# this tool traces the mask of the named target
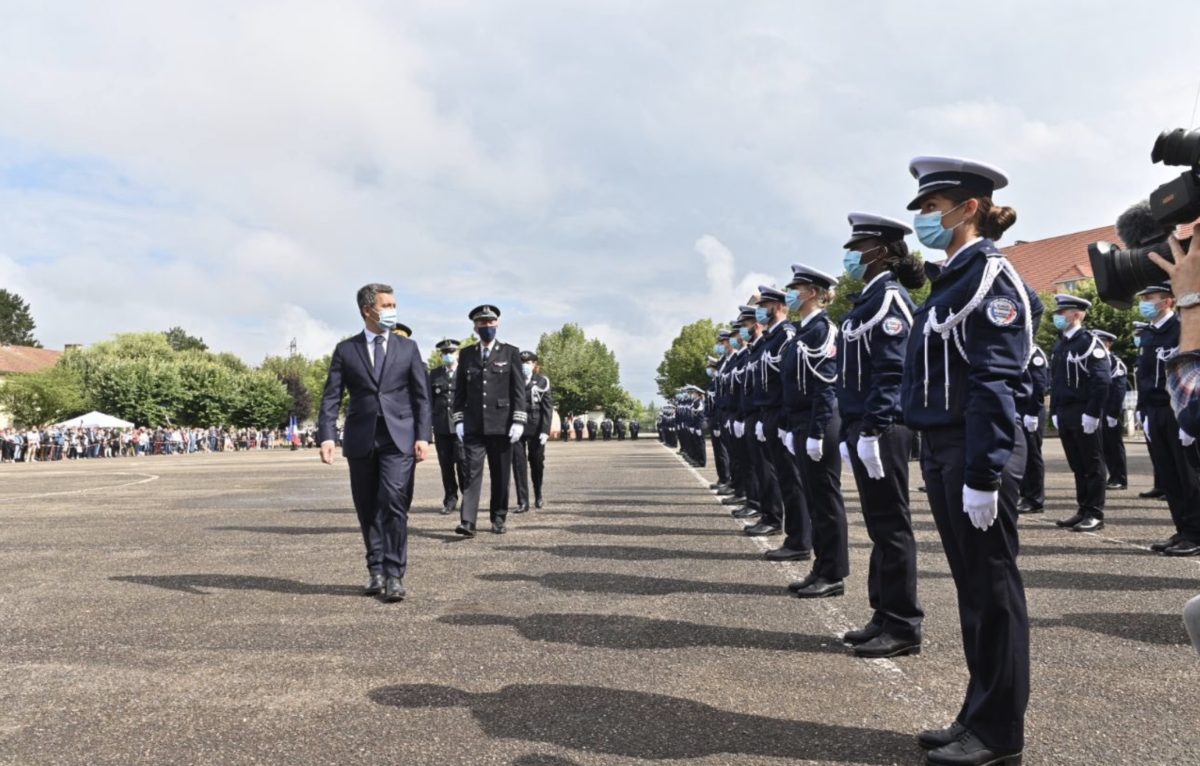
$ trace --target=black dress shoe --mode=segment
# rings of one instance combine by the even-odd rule
[[[476,531],[476,525],[473,523],[464,521],[459,523],[455,530],[456,534],[469,538],[475,537]]]
[[[1184,538],[1177,533],[1166,540],[1154,543],[1149,546],[1152,551],[1160,553],[1173,546]]]
[[[1036,514],[1043,513],[1045,508],[1040,504],[1034,503],[1028,500],[1022,499],[1017,506],[1017,512],[1020,514]]]
[[[920,655],[921,641],[915,638],[901,638],[882,632],[868,642],[855,646],[854,652],[857,657],[864,658],[886,658],[910,655]]]
[[[1088,516],[1072,527],[1070,531],[1077,532],[1091,532],[1098,531],[1104,528],[1105,524],[1103,520],[1092,516]]]
[[[1022,751],[1008,753],[991,749],[970,731],[965,731],[953,742],[928,752],[926,763],[938,766],[1019,766],[1022,761]]]
[[[777,535],[781,533],[781,528],[773,524],[761,522],[745,528],[743,533],[749,536],[753,537],[772,536]]]
[[[495,534],[505,534],[507,530],[505,519],[492,519],[491,526],[491,531]]]
[[[710,490],[714,490],[718,489],[721,485],[719,482],[717,483],[711,483],[709,484],[709,488]]]
[[[790,583],[787,587],[790,592],[794,593],[807,587],[816,580],[819,579],[815,573],[810,572],[804,579]]]
[[[755,516],[760,515],[760,511],[756,509],[748,507],[742,507],[734,510],[731,514],[734,519],[747,519]]]
[[[1151,489],[1138,494],[1138,497],[1144,499],[1155,499],[1164,498],[1166,494],[1164,490],[1153,486]]]
[[[1083,521],[1085,517],[1082,513],[1077,513],[1066,519],[1055,521],[1056,526],[1063,528],[1071,528]]]
[[[1174,557],[1187,557],[1200,555],[1200,545],[1187,539],[1182,539],[1162,551],[1163,555]]]
[[[444,503],[440,511],[440,515],[448,515],[453,511],[456,504],[456,501]]]
[[[742,505],[746,500],[745,496],[735,494],[722,499],[721,503],[724,505]]]
[[[795,597],[804,599],[823,598],[841,596],[844,594],[844,583],[840,580],[834,581],[826,580],[822,578],[817,578],[807,586],[794,592]]]
[[[528,503],[522,503],[517,506],[514,512],[517,513],[525,513],[529,511],[529,507]]]
[[[406,590],[400,577],[387,577],[383,597],[387,603],[402,601],[407,595]]]
[[[370,574],[368,583],[364,589],[364,595],[371,596],[377,595],[383,592],[385,586],[384,582],[384,578],[382,574]]]
[[[855,645],[859,645],[867,643],[883,633],[882,628],[875,623],[868,623],[864,628],[848,631],[843,636],[843,641],[848,644]]]
[[[956,721],[944,729],[934,729],[921,731],[917,738],[918,744],[922,749],[931,750],[946,746],[958,740],[967,730],[961,723]]]
[[[541,495],[537,495],[535,499],[535,506],[538,510],[544,508],[544,501]]]
[[[1127,484],[1123,482],[1110,481],[1106,485],[1106,489],[1111,490],[1127,490]]]
[[[716,495],[723,498],[734,496],[736,492],[733,488],[728,487],[717,490]]]
[[[780,548],[768,550],[764,554],[764,558],[769,561],[797,561],[808,560],[812,558],[812,551],[793,549],[781,546]]]

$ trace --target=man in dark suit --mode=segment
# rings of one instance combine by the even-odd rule
[[[434,438],[444,491],[442,514],[448,515],[457,504],[459,492],[465,493],[467,485],[463,444],[456,436],[452,417],[459,341],[444,338],[436,347],[442,358],[442,365],[429,372],[429,387],[432,399],[433,427]]]
[[[368,284],[357,292],[357,302],[365,331],[339,343],[333,352],[322,401],[318,426],[321,460],[328,465],[333,463],[338,416],[344,392],[350,392],[342,440],[342,453],[349,463],[352,495],[365,545],[369,578],[366,595],[382,594],[387,602],[401,601],[407,594],[402,581],[407,568],[407,518],[412,497],[415,463],[425,459],[431,434],[431,413],[426,366],[415,341],[392,332],[397,323],[393,288],[382,284]]]
[[[460,521],[455,533],[474,538],[482,485],[483,462],[486,455],[491,486],[490,517],[493,533],[502,534],[506,531],[509,481],[513,446],[522,436],[527,417],[525,401],[525,381],[522,373],[519,351],[516,347],[496,340],[500,310],[492,305],[480,305],[469,313],[481,342],[461,350],[455,384],[453,416],[457,435],[463,442],[467,468],[468,485],[464,494]]]
[[[532,472],[535,508],[544,508],[542,490],[544,473],[545,445],[549,439],[553,410],[549,379],[539,373],[537,353],[530,351],[521,351],[522,370],[526,383],[527,418],[522,438],[513,448],[513,472],[517,490],[518,502],[517,513],[524,513],[530,509],[529,496],[529,477]]]

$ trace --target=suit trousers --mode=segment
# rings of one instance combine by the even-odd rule
[[[1025,432],[1027,447],[1027,458],[1023,476],[1020,486],[1020,498],[1036,508],[1043,508],[1045,500],[1045,467],[1042,448],[1045,428],[1046,412],[1044,406],[1038,414],[1038,429],[1033,432]]]
[[[764,414],[764,434],[768,439],[763,445],[772,464],[778,485],[781,500],[782,522],[785,538],[782,546],[792,550],[812,550],[812,523],[806,496],[803,489],[798,458],[788,451],[778,433],[779,429],[787,430],[786,414],[781,410],[772,410]]]
[[[1189,447],[1184,447],[1180,439],[1178,422],[1170,406],[1149,406],[1143,414],[1149,419],[1149,448],[1160,488],[1164,490],[1169,509],[1178,534],[1182,537],[1200,544],[1200,440]]]
[[[382,419],[377,424],[373,451],[367,457],[348,459],[352,495],[366,550],[367,569],[372,574],[400,577],[405,575],[407,564],[407,522],[413,491],[414,455],[402,453],[394,443]]]
[[[1083,432],[1081,425],[1066,425],[1060,413],[1059,421],[1060,425],[1059,434],[1069,466],[1074,475],[1078,512],[1085,516],[1103,519],[1106,494],[1106,470],[1103,458],[1100,430],[1090,435]]]
[[[465,456],[462,442],[453,433],[435,434],[435,444],[444,492],[443,504],[450,505],[456,502],[461,491],[465,493],[467,484]]]
[[[963,507],[966,441],[965,428],[928,429],[922,464],[930,504],[957,591],[962,640],[969,677],[964,702],[956,719],[991,747],[1002,750],[1021,750],[1024,745],[1024,719],[1030,692],[1029,625],[1024,587],[1017,563],[1019,549],[1017,511],[1021,472],[1026,462],[1023,429],[1018,428],[1013,452],[1002,473],[997,520],[986,532],[973,527]]]
[[[863,424],[857,420],[847,427],[847,442],[865,524],[872,543],[867,579],[869,603],[874,612],[871,621],[887,634],[906,639],[920,639],[924,613],[917,596],[916,545],[911,521],[908,485],[908,462],[911,432],[904,425],[893,425],[879,436],[879,447],[884,476],[879,479],[871,479],[856,451]]]
[[[509,477],[511,469],[513,446],[506,435],[477,435],[467,434],[464,438],[464,448],[467,466],[468,485],[464,495],[461,514],[462,521],[473,524],[477,522],[483,479],[483,462],[487,460],[491,491],[489,508],[491,520],[504,520],[507,516],[509,497]]]
[[[847,517],[841,486],[842,463],[837,439],[841,429],[840,417],[835,413],[826,425],[820,462],[811,460],[803,449],[809,429],[808,415],[797,421],[797,428],[793,431],[802,484],[812,522],[812,539],[814,555],[813,573],[827,581],[843,580],[850,572]]]
[[[1123,484],[1128,484],[1126,453],[1121,425],[1110,427],[1105,424],[1101,426],[1102,438],[1102,446],[1108,481]]]

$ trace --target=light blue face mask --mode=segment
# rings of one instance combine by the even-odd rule
[[[714,378],[715,376],[715,371],[713,368],[709,367],[707,368],[706,369],[706,373],[709,378]]]
[[[1140,348],[1142,343],[1141,344],[1141,340],[1142,340],[1140,336],[1134,336],[1133,340],[1133,344],[1137,347]]]
[[[527,379],[531,377],[533,373],[534,367],[533,363],[523,363],[522,366],[522,371],[524,375]]]
[[[723,356],[725,351],[725,347],[719,343],[714,346],[714,354],[718,356]]]
[[[732,349],[738,349],[741,345],[739,335],[730,335],[729,341]]]
[[[1141,316],[1146,319],[1154,319],[1159,313],[1158,305],[1156,303],[1149,301],[1139,301],[1138,309]]]
[[[1056,314],[1053,317],[1054,326],[1060,331],[1065,330],[1069,324],[1067,319],[1064,315]]]
[[[862,253],[852,250],[848,250],[844,253],[843,262],[845,273],[852,278],[861,280],[865,275],[867,266],[861,263]]]
[[[749,343],[751,340],[751,333],[749,328],[745,327],[740,327],[739,332],[740,336],[744,342]]]
[[[943,226],[942,221],[946,213],[952,212],[967,203],[963,202],[947,211],[918,214],[914,215],[914,229],[920,242],[925,246],[933,249],[944,250],[949,246],[953,238],[953,230],[963,223],[963,221],[948,229]]]
[[[758,323],[765,326],[770,324],[772,318],[767,309],[760,307],[755,307],[755,318]]]
[[[392,330],[396,326],[398,321],[396,309],[392,308],[384,309],[378,311],[378,322],[380,326],[386,330]]]
[[[454,365],[456,361],[456,354],[444,354],[442,358],[444,364],[448,366]]]
[[[799,295],[799,291],[795,289],[791,289],[786,292],[786,304],[789,310],[797,310],[801,307],[802,303]]]

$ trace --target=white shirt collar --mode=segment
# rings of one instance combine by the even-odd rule
[[[863,294],[867,293],[873,284],[891,274],[890,270],[885,270],[877,275],[864,286],[862,293]]]
[[[1153,323],[1153,325],[1156,329],[1161,327],[1174,316],[1174,311],[1168,311],[1163,318]]]
[[[386,330],[384,333],[375,333],[368,328],[364,327],[364,332],[366,337],[366,341],[369,346],[373,345],[375,337],[382,337],[385,347],[388,339],[388,334]]]
[[[1075,334],[1083,328],[1082,324],[1078,324],[1069,328],[1063,332],[1064,337],[1069,340]]]
[[[777,320],[769,326],[766,332],[768,333],[773,331],[775,329],[786,320],[786,316],[783,318]]]
[[[976,237],[963,245],[947,258],[946,262],[942,265],[947,265],[952,261],[955,256],[983,239],[982,237]]]
[[[800,323],[801,327],[805,327],[808,323],[816,317],[823,313],[824,309],[818,308],[809,314],[803,318],[802,318]]]

